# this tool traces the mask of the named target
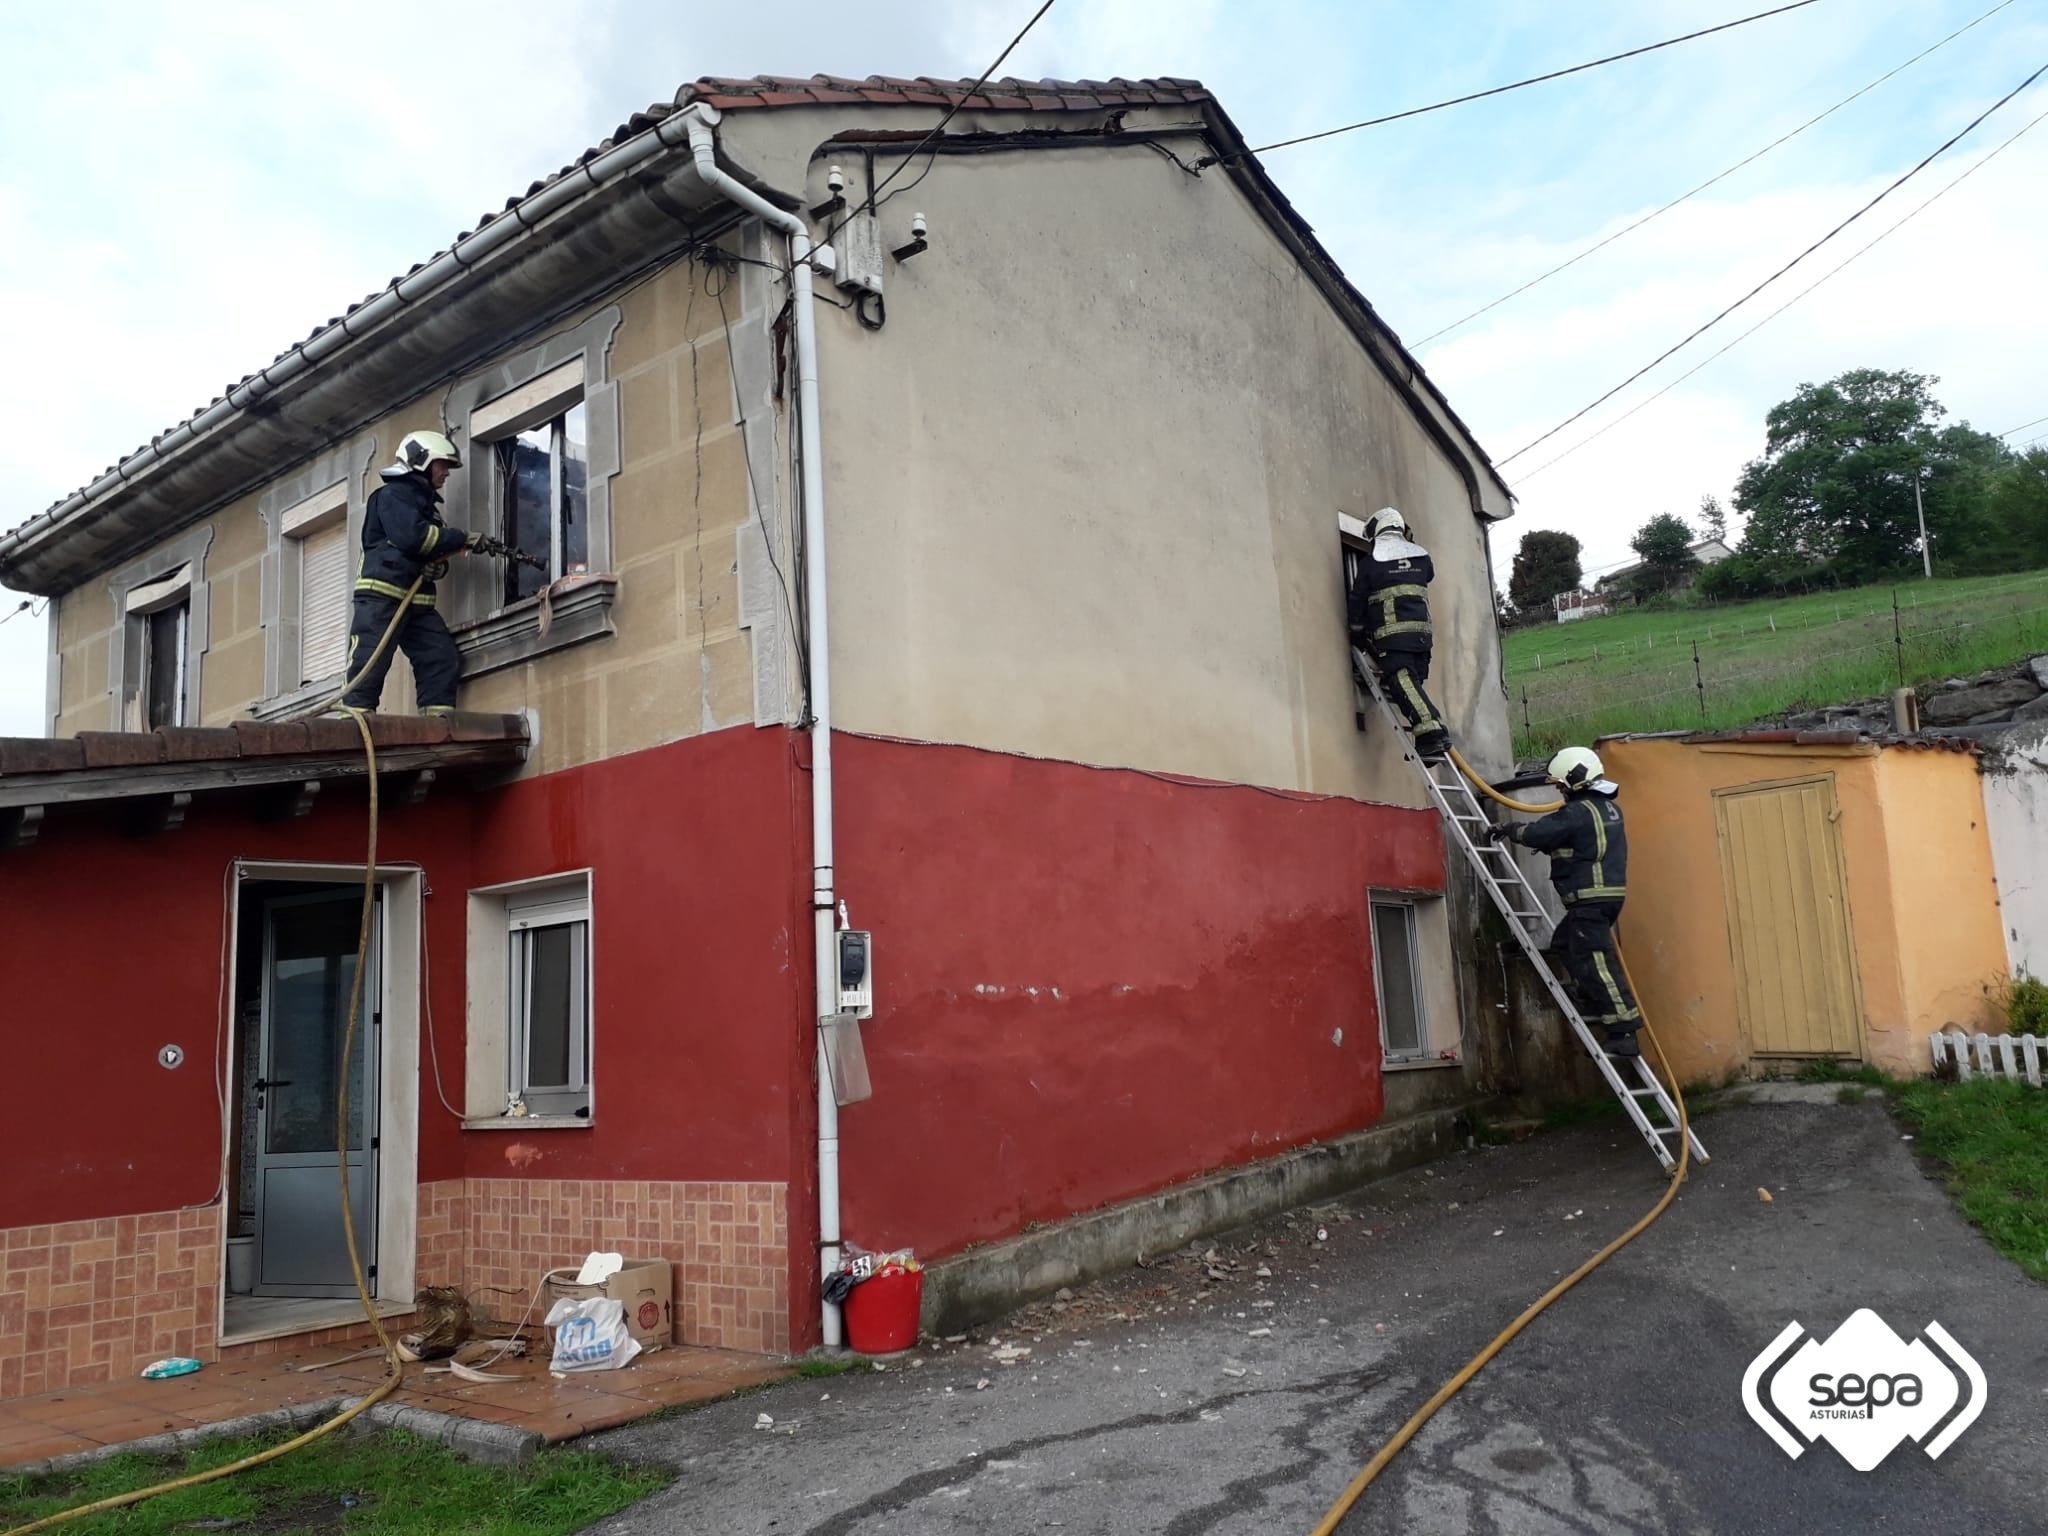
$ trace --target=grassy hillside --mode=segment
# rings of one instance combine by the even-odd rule
[[[1505,637],[1509,699],[1518,755],[1530,758],[1605,733],[1737,726],[1775,714],[1881,695],[1898,685],[1901,659],[1894,637],[1893,601],[1896,594],[1905,681],[1923,684],[2048,652],[2048,570],[1994,577],[1913,582],[1737,605],[1631,610],[1613,616],[1516,630]]]

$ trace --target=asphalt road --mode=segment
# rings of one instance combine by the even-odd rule
[[[1617,1121],[1472,1153],[1371,1186],[1353,1197],[1187,1250],[972,1336],[835,1379],[805,1380],[596,1438],[594,1448],[678,1469],[671,1489],[593,1529],[601,1532],[931,1536],[961,1532],[1306,1533],[1405,1417],[1530,1300],[1655,1202],[1662,1177],[1636,1137]],[[1362,1498],[1341,1529],[1347,1533],[1784,1532],[2036,1533],[2048,1526],[2041,1445],[2048,1426],[2048,1289],[2030,1281],[1962,1221],[1880,1103],[1739,1107],[1708,1116],[1699,1129],[1714,1156],[1657,1224],[1538,1319],[1433,1420]],[[1978,1360],[1990,1383],[1984,1415],[1937,1461],[1908,1440],[1871,1472],[1858,1473],[1824,1440],[1793,1461],[1750,1420],[1739,1399],[1744,1368],[1794,1319],[1824,1339],[1857,1307],[1871,1307],[1909,1341],[1936,1319]]]

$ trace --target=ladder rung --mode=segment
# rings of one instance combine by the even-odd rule
[[[1652,1096],[1661,1094],[1661,1088],[1653,1087],[1646,1087],[1642,1088],[1634,1088],[1625,1090],[1632,1096]]]

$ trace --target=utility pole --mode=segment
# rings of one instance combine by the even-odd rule
[[[1923,574],[1926,579],[1931,579],[1931,553],[1928,542],[1921,491],[1921,469],[1916,466],[1915,479],[1916,519],[1918,519],[1919,533],[1923,556]]]

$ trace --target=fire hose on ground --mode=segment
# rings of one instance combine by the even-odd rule
[[[1645,1010],[1643,1026],[1660,1061],[1679,1112],[1679,1156],[1666,1188],[1654,1206],[1640,1219],[1534,1301],[1420,1407],[1370,1459],[1317,1524],[1311,1536],[1332,1536],[1356,1501],[1429,1420],[1538,1315],[1644,1231],[1669,1207],[1687,1173],[1690,1150],[1689,1116],[1678,1079],[1653,1030]],[[1457,767],[1482,795],[1510,810],[1543,815],[1562,806],[1562,800],[1532,806],[1495,790],[1465,760],[1454,746],[1449,753]],[[1621,955],[1623,974],[1640,1007],[1641,994],[1629,973],[1625,953]]]
[[[403,1381],[404,1358],[377,1311],[360,1258],[348,1180],[348,1103],[350,1072],[363,995],[376,883],[379,801],[374,740],[366,714],[354,712],[366,759],[369,802],[362,913],[340,1063],[336,1118],[341,1210],[350,1269],[363,1310],[389,1366],[385,1378],[365,1396],[324,1422],[276,1446],[218,1467],[64,1510],[6,1532],[3,1536],[29,1536],[79,1519],[131,1505],[179,1489],[219,1480],[284,1457],[338,1430],[395,1392]],[[395,638],[427,573],[423,571],[408,589],[363,670],[374,667]],[[313,713],[337,705],[344,695],[338,693],[314,707]]]

